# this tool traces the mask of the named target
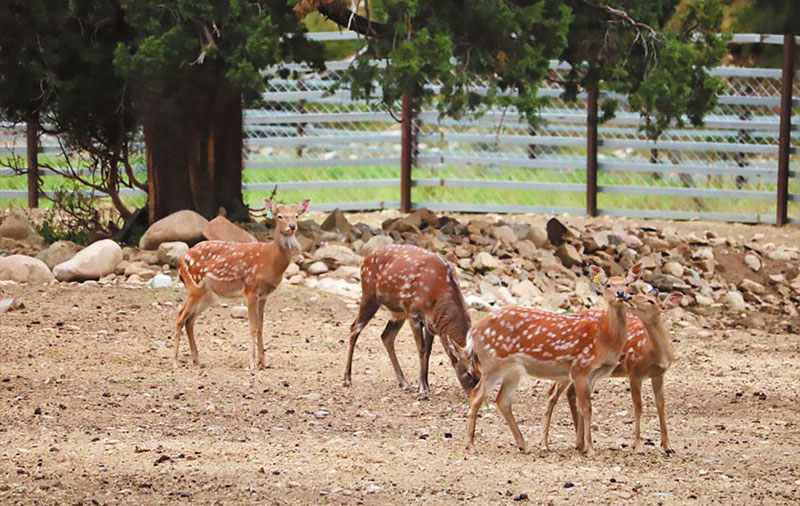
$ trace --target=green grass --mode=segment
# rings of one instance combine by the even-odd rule
[[[429,187],[413,187],[412,200],[418,202],[429,202],[584,208],[585,204],[585,192],[553,192],[476,188]],[[709,212],[729,212],[774,215],[775,201],[765,200],[669,197],[645,195],[614,195],[601,193],[598,197],[599,208],[615,208]],[[577,161],[575,170],[482,166],[459,167],[455,166],[414,168],[414,179],[462,179],[585,184],[585,172]],[[379,179],[399,180],[399,168],[395,166],[346,166],[342,167],[266,169],[246,169],[243,177],[244,183],[264,183],[295,181],[329,181]],[[278,200],[289,202],[311,197],[317,203],[399,201],[399,187],[379,188],[351,188],[342,188],[280,191]],[[650,173],[634,173],[600,172],[598,184],[604,186],[682,187],[683,183],[677,178],[662,178]],[[726,176],[695,176],[691,184],[693,188],[720,189],[735,190],[735,178]],[[26,189],[27,180],[25,176],[0,177],[0,189]],[[260,191],[246,191],[245,202],[254,207],[262,207],[264,198],[271,194],[271,189]],[[775,183],[759,183],[751,179],[741,190],[775,193]],[[43,188],[50,192],[63,184],[64,180],[58,176],[43,176]],[[25,207],[25,199],[0,198],[0,208],[10,206]],[[790,217],[800,218],[800,203],[793,201],[790,205]],[[144,196],[123,198],[130,205],[142,206],[145,201]],[[794,177],[790,182],[790,193],[800,194],[800,179]],[[50,201],[42,199],[42,207],[51,207]]]

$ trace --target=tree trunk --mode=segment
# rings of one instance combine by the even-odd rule
[[[224,84],[211,91],[185,88],[170,97],[151,97],[145,104],[144,129],[148,182],[149,218],[152,222],[181,209],[191,209],[208,218],[216,216],[220,207],[225,208],[228,218],[234,221],[247,221],[249,217],[248,208],[243,204],[242,184],[243,117],[240,94],[229,85]]]
[[[36,112],[29,115],[26,122],[27,172],[28,179],[27,183],[28,197],[28,208],[38,208],[39,201],[38,154],[38,147],[39,113]]]

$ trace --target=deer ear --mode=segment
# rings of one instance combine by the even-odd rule
[[[682,300],[683,296],[680,292],[671,292],[667,297],[662,304],[662,309],[667,310],[672,309],[679,306]]]
[[[306,212],[309,207],[311,203],[311,199],[304,199],[298,206],[299,210],[299,214],[302,214]]]
[[[636,282],[640,278],[642,271],[642,266],[641,262],[639,262],[630,267],[626,279],[626,283],[630,284]]]
[[[590,274],[591,282],[598,286],[604,286],[607,280],[605,272],[599,267],[593,264],[590,268]]]

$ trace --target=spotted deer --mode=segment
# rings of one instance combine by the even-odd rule
[[[456,268],[443,256],[413,245],[389,245],[373,251],[365,257],[361,269],[362,295],[358,314],[350,328],[349,345],[343,385],[351,386],[351,372],[354,349],[359,335],[381,306],[387,307],[392,316],[380,336],[388,353],[400,387],[406,390],[412,390],[403,373],[396,356],[394,341],[405,320],[409,319],[419,356],[420,370],[418,392],[424,398],[429,397],[428,368],[434,335],[439,335],[463,389],[467,392],[475,385],[476,379],[466,371],[464,364],[460,363],[447,344],[449,340],[463,346],[471,321],[459,286]]]
[[[495,401],[514,437],[517,447],[525,453],[528,449],[511,410],[514,391],[524,375],[561,381],[571,381],[575,386],[578,404],[584,421],[582,452],[590,456],[594,453],[591,436],[591,392],[596,382],[610,374],[617,365],[625,343],[627,319],[624,301],[628,298],[628,286],[638,280],[641,272],[641,263],[630,268],[626,278],[618,277],[606,278],[602,269],[592,266],[592,276],[595,283],[604,287],[608,311],[589,315],[565,315],[527,308],[510,306],[491,313],[476,323],[469,331],[466,348],[451,344],[460,361],[467,361],[480,375],[480,380],[470,393],[470,403],[467,427],[467,450],[474,453],[474,435],[478,412],[486,396],[498,382],[501,386]]]
[[[642,409],[641,387],[643,379],[650,378],[659,417],[662,449],[669,455],[674,453],[668,438],[663,387],[664,375],[674,361],[674,354],[669,333],[664,326],[661,319],[661,311],[672,309],[681,303],[682,293],[673,292],[664,299],[663,303],[659,301],[658,292],[654,290],[646,294],[636,294],[629,303],[628,335],[624,350],[619,363],[612,373],[612,377],[628,377],[634,408],[635,422],[633,451],[640,452],[643,447],[640,432]],[[577,435],[581,430],[581,421],[575,403],[575,390],[568,381],[554,383],[548,393],[548,404],[543,420],[541,446],[546,449],[548,445],[548,434],[553,410],[560,395],[568,385],[567,396],[573,421]]]
[[[179,272],[187,290],[187,297],[178,314],[174,343],[174,366],[178,366],[179,343],[182,327],[186,328],[192,360],[195,365],[200,365],[194,334],[194,323],[199,314],[213,303],[218,297],[229,298],[244,296],[247,303],[251,342],[251,369],[264,367],[263,333],[263,314],[267,297],[281,282],[285,271],[299,247],[295,234],[297,229],[297,220],[308,208],[311,202],[309,198],[296,205],[276,205],[267,198],[265,204],[268,212],[273,214],[275,222],[275,237],[270,243],[257,242],[241,243],[226,241],[206,241],[193,246],[179,261]]]

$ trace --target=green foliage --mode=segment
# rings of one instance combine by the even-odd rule
[[[310,42],[301,35],[306,31],[285,0],[252,1],[238,0],[184,0],[171,4],[157,3],[144,0],[120,0],[127,21],[135,31],[135,36],[129,41],[119,43],[114,52],[114,65],[118,74],[141,93],[170,96],[184,87],[212,90],[225,79],[242,92],[245,101],[250,102],[257,100],[264,88],[266,78],[260,73],[265,67],[284,61],[309,61],[318,68],[322,68],[323,62],[318,44]]]
[[[455,118],[467,113],[480,113],[492,106],[514,106],[533,124],[542,103],[536,92],[547,77],[550,59],[568,62],[573,68],[563,82],[566,100],[575,100],[581,91],[595,88],[629,94],[632,106],[646,118],[646,130],[651,137],[657,137],[668,124],[688,120],[696,125],[714,105],[720,82],[704,73],[707,68],[718,63],[725,53],[725,39],[717,35],[723,19],[723,0],[688,0],[678,13],[680,0],[612,0],[596,3],[586,0],[558,0],[510,1],[384,0],[369,2],[376,35],[358,57],[348,79],[355,98],[372,98],[378,88],[382,90],[382,100],[394,108],[405,92],[415,98],[417,104],[436,104],[442,113]],[[603,105],[603,119],[612,118],[617,104],[610,102]],[[336,0],[320,0],[324,4],[343,4]]]
[[[58,218],[56,213],[51,210],[46,213],[37,227],[38,232],[47,244],[51,244],[60,240],[65,240],[74,242],[81,245],[88,245],[90,240],[90,231],[87,229],[73,229],[71,223],[66,223]]]

